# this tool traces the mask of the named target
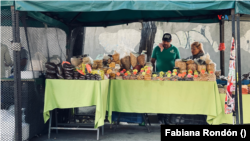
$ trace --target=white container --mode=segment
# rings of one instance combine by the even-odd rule
[[[39,71],[34,71],[34,75],[33,77],[33,72],[31,71],[21,71],[21,79],[29,79],[38,78],[39,76]]]
[[[22,123],[22,140],[24,141],[29,139],[29,124],[25,123]]]

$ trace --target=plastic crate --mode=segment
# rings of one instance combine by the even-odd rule
[[[136,123],[140,123],[144,122],[143,117],[143,115],[142,114],[134,113],[121,113],[120,118],[119,122],[120,121],[121,122]],[[118,115],[119,117],[119,112],[112,112],[112,121],[117,121]]]
[[[219,79],[216,80],[217,84],[226,85],[227,85],[227,81],[223,81]]]
[[[242,83],[242,85],[248,85],[249,84],[249,80],[243,80]]]

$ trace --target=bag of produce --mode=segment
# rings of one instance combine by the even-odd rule
[[[146,55],[145,54],[141,54],[141,55],[137,57],[137,61],[140,65],[145,66],[146,62]]]
[[[115,79],[116,77],[115,73],[110,73],[110,79]]]
[[[198,69],[197,69],[200,73],[201,71],[201,70],[205,69],[206,71],[206,65],[198,65]]]
[[[137,75],[137,80],[144,80],[144,76],[142,75]]]
[[[225,89],[223,88],[218,88],[220,94],[224,94],[225,93]]]
[[[130,56],[125,56],[125,57],[121,59],[122,66],[127,70],[129,70],[131,67],[130,60]]]
[[[82,58],[82,63],[87,64],[93,64],[93,59],[89,56]]]
[[[175,67],[177,67],[181,70],[186,70],[186,63],[184,61],[183,63],[181,59],[176,59],[175,62]]]
[[[194,62],[193,64],[188,64],[187,66],[187,70],[192,70],[194,72],[196,69],[197,71],[197,66]]]
[[[137,65],[137,58],[139,55],[134,53],[130,53],[130,58],[131,64],[133,68]]]
[[[215,72],[216,68],[216,64],[212,62],[212,63],[206,65],[206,68],[208,72],[210,71]]]
[[[56,64],[54,63],[45,63],[45,67],[48,69],[54,69],[52,70],[56,69]]]
[[[208,75],[208,80],[206,81],[216,81],[216,75],[213,73],[209,74]]]
[[[144,79],[145,80],[151,80],[151,75],[149,74],[145,74]]]
[[[242,85],[242,94],[248,94],[248,86],[246,85]]]
[[[115,51],[113,55],[112,56],[112,57],[114,61],[118,61],[120,58],[120,54]]]
[[[200,81],[208,81],[208,75],[210,74],[205,74],[207,73],[203,74],[200,74]]]
[[[78,57],[74,56],[71,58],[71,64],[76,67],[77,66],[81,64],[82,62],[81,58],[76,58]]]
[[[184,74],[182,73],[187,73],[187,70],[180,70],[179,73]]]
[[[60,75],[64,74],[63,73],[63,69],[61,64],[59,63],[60,64],[56,65],[57,69],[57,73]]]
[[[195,63],[194,60],[190,59],[188,59],[186,63],[187,64],[194,64]]]

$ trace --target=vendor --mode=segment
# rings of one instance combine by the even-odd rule
[[[198,59],[205,54],[204,53],[204,52],[202,44],[199,42],[193,42],[191,45],[191,50],[192,56],[191,56],[186,59],[193,59],[191,60]]]
[[[160,46],[155,47],[152,54],[151,61],[155,71],[155,61],[157,61],[156,68],[156,72],[165,71],[163,72],[172,71],[175,66],[175,61],[176,59],[180,59],[180,56],[178,48],[177,48],[171,44],[172,38],[171,34],[167,33],[166,32],[163,36],[162,41],[163,42],[158,45]],[[162,124],[163,124],[166,115],[162,114],[158,114],[158,119],[161,125]]]
[[[172,38],[171,34],[167,33],[166,32],[163,36],[162,41],[163,42],[158,45],[160,46],[155,47],[152,54],[151,61],[154,68],[155,68],[155,61],[157,61],[156,68],[156,72],[165,71],[163,72],[172,71],[175,65],[175,61],[176,59],[180,59],[180,56],[178,48],[177,48],[171,44]]]

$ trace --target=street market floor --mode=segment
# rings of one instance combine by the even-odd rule
[[[136,141],[142,141],[140,140],[147,141],[158,141],[161,139],[160,134],[160,124],[151,124],[150,128],[151,132],[149,134],[147,128],[144,126],[140,126],[137,124],[133,124],[129,123],[129,124],[122,125],[122,124],[117,127],[115,131],[114,132],[114,128],[110,128],[110,124],[105,124],[104,129],[104,135],[101,135],[101,131],[100,133],[99,140],[104,141]],[[95,141],[97,138],[97,131],[89,131],[69,130],[58,130],[58,134],[55,133],[55,130],[52,130],[51,136],[51,140],[48,139],[48,134],[44,134],[39,137],[35,137],[30,140],[30,141],[52,141],[50,140],[60,141]]]

